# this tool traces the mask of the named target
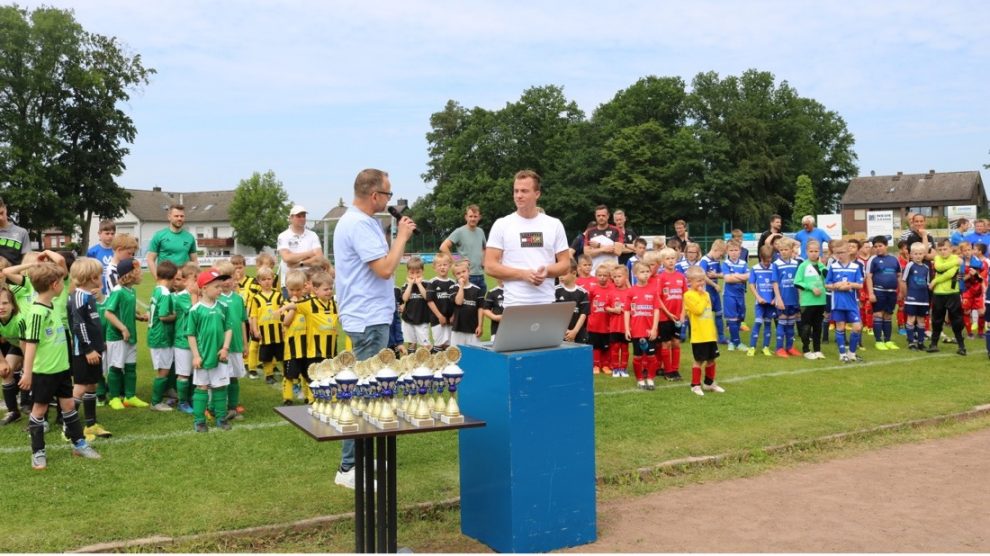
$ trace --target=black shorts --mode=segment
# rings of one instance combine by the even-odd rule
[[[930,309],[928,305],[921,305],[905,304],[904,308],[906,316],[917,317],[928,317]]]
[[[93,385],[98,383],[102,377],[102,365],[99,363],[95,365],[91,365],[86,361],[86,357],[82,355],[73,355],[71,361],[72,374],[73,382],[78,385]]]
[[[588,340],[594,349],[599,350],[608,350],[610,343],[610,334],[608,333],[588,332]]]
[[[285,378],[292,380],[302,377],[308,384],[311,380],[308,373],[308,368],[310,364],[318,362],[316,359],[303,358],[301,359],[292,359],[286,362],[285,371]]]
[[[5,357],[9,355],[23,357],[23,353],[19,345],[12,344],[8,342],[2,342],[0,345],[0,355]]]
[[[70,370],[66,370],[61,372],[53,374],[43,374],[33,373],[31,391],[33,403],[47,405],[58,399],[69,398],[73,398],[73,389]]]
[[[644,356],[642,355],[652,356],[656,354],[656,341],[645,338],[633,338],[632,343],[634,356]]]
[[[668,321],[660,321],[658,331],[658,340],[663,343],[671,341],[676,338],[679,338],[680,332],[674,321],[666,320]]]
[[[628,344],[624,333],[616,332],[612,332],[609,334],[610,338],[610,344],[617,344],[619,345]]]
[[[692,350],[694,361],[700,362],[713,361],[720,356],[717,342],[713,341],[708,342],[692,343]]]
[[[263,363],[274,361],[282,361],[284,350],[284,344],[281,342],[278,343],[268,344],[263,344],[259,346],[259,361]]]

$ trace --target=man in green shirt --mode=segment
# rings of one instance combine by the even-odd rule
[[[157,276],[157,263],[159,259],[172,261],[178,268],[190,261],[198,264],[196,240],[191,233],[183,229],[185,218],[184,205],[174,204],[169,208],[168,217],[170,223],[169,227],[158,232],[153,236],[148,249],[147,260],[149,270],[153,276]]]
[[[451,253],[451,248],[455,247],[460,256],[469,260],[470,264],[469,271],[471,283],[481,288],[482,297],[487,290],[483,266],[484,252],[486,244],[486,237],[484,232],[478,225],[481,218],[480,208],[473,204],[467,207],[464,216],[466,224],[453,231],[448,238],[444,240],[440,247],[441,252]]]

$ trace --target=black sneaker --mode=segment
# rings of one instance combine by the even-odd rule
[[[918,346],[914,344],[908,344],[908,349],[911,350],[918,350]]]
[[[258,372],[256,370],[252,370],[248,372],[250,380],[251,379],[257,379],[259,376]]]
[[[937,345],[938,344],[932,344],[927,348],[924,350],[928,353],[936,353],[940,351]]]
[[[208,427],[206,423],[204,422],[196,422],[198,423],[194,423],[194,431],[197,433],[204,433],[208,432]]]
[[[5,426],[9,424],[13,423],[21,419],[22,413],[18,411],[14,411],[12,412],[8,412],[0,422],[0,426]]]
[[[291,400],[283,400],[282,403],[283,406],[291,406],[293,405],[293,401]]]
[[[275,379],[274,376],[267,376],[265,380],[266,384],[271,385],[277,384]]]
[[[961,356],[965,356],[967,355],[967,351],[965,347],[960,347],[956,352],[957,354]]]

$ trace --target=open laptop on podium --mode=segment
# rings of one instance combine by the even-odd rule
[[[507,352],[555,347],[560,346],[575,308],[575,301],[567,302],[505,307],[495,340],[482,345],[496,352]]]

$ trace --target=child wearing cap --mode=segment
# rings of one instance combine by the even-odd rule
[[[108,373],[108,391],[109,405],[112,409],[119,410],[129,407],[145,408],[150,405],[136,396],[137,375],[136,377],[137,341],[136,320],[148,320],[147,315],[136,315],[136,296],[133,286],[141,281],[141,267],[136,259],[128,258],[120,261],[116,266],[119,276],[118,283],[112,288],[104,306],[107,325],[105,333]]]
[[[221,430],[229,430],[232,425],[226,420],[230,379],[228,375],[228,358],[233,334],[225,307],[218,302],[222,282],[230,278],[213,267],[198,274],[196,284],[199,289],[199,300],[188,312],[185,331],[192,357],[193,383],[196,388],[193,395],[194,431],[207,433],[206,410],[212,389],[212,412],[216,419],[216,425]]]

